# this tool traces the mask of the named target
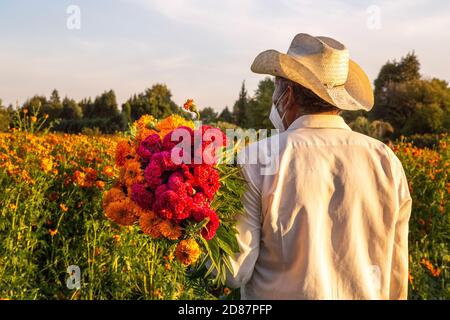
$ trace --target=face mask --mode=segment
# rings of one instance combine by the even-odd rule
[[[275,104],[272,104],[271,111],[269,116],[269,120],[270,120],[276,129],[280,130],[280,132],[286,131],[283,123],[284,116],[285,118],[286,110],[281,117],[277,109],[277,106],[279,102],[286,92],[288,90],[286,89],[284,93],[283,93]]]

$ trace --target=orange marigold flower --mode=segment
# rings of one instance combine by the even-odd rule
[[[97,179],[98,175],[97,171],[95,169],[91,168],[85,168],[84,170],[86,174],[86,178],[91,185],[96,179]]]
[[[98,189],[102,190],[105,186],[105,182],[101,181],[102,180],[97,180],[95,184]]]
[[[164,297],[162,293],[162,290],[160,289],[158,289],[154,291],[154,296],[158,299],[163,299]]]
[[[110,203],[106,208],[105,212],[107,217],[111,220],[121,225],[129,226],[135,223],[137,219],[135,212],[133,203],[126,197],[125,199],[118,201]]]
[[[201,252],[200,248],[196,241],[193,239],[186,239],[188,240],[183,240],[179,242],[176,248],[175,254],[178,261],[182,264],[186,266],[188,266],[196,262],[200,256]]]
[[[139,217],[139,224],[141,228],[141,229],[144,233],[149,235],[153,238],[155,239],[161,237],[161,234],[157,226],[160,220],[152,211],[147,211]]]
[[[36,116],[32,116],[31,118],[31,122],[33,123],[37,122],[37,117]]]
[[[194,100],[192,99],[187,99],[187,101],[183,104],[183,108],[188,111],[192,111],[192,109],[194,105]]]
[[[78,170],[74,172],[74,174],[72,179],[74,183],[78,185],[83,186],[86,184],[86,175],[85,173]]]
[[[51,237],[54,237],[58,232],[58,230],[56,229],[50,229],[48,230]]]
[[[136,125],[138,129],[147,128],[151,129],[152,128],[153,128],[156,122],[156,120],[153,116],[149,115],[143,115],[135,122],[135,126]]]
[[[194,124],[193,122],[182,117],[178,115],[172,115],[170,116],[165,118],[160,121],[156,124],[156,128],[160,131],[158,133],[162,139],[165,135],[172,131],[181,126],[185,126],[194,129]]]
[[[14,211],[17,209],[17,205],[11,203],[10,205],[9,203],[9,208]]]
[[[124,181],[127,186],[130,186],[136,183],[142,182],[144,180],[143,171],[141,168],[141,165],[139,161],[133,160],[129,160],[125,162],[125,166],[124,175],[123,174]]]
[[[102,205],[103,209],[106,210],[106,207],[113,202],[117,202],[118,201],[123,200],[127,197],[126,196],[122,190],[123,189],[116,187],[114,187],[109,190],[103,194]]]
[[[410,284],[412,285],[413,283],[413,279],[414,279],[410,272],[408,270],[408,279]]]
[[[144,209],[135,203],[133,202],[135,206],[135,213],[137,217],[139,217],[145,214],[146,214],[156,219],[156,214],[152,211]]]
[[[147,137],[152,134],[157,133],[155,129],[156,120],[153,116],[149,115],[142,115],[134,124],[134,125],[137,129],[137,133],[134,142],[136,146],[139,146],[140,142],[144,140]]]
[[[59,206],[63,212],[67,212],[68,211],[68,207],[63,203],[62,202]]]
[[[128,141],[126,140],[122,140],[117,143],[115,155],[115,162],[118,167],[123,166],[127,160],[133,158],[133,154],[132,149]]]
[[[434,277],[439,277],[441,273],[441,269],[439,268],[434,268],[431,272]]]
[[[169,221],[164,219],[165,220],[161,220],[158,224],[158,228],[161,234],[166,238],[171,240],[175,240],[179,238],[182,234],[182,232],[181,227]]]
[[[45,158],[41,160],[40,166],[42,170],[46,173],[50,172],[53,168],[53,162],[51,158]]]
[[[111,166],[105,166],[102,171],[103,174],[109,177],[113,177],[114,175],[114,168]]]
[[[439,277],[441,270],[439,268],[435,268],[429,260],[425,258],[422,258],[420,262],[423,265],[427,268],[434,277]]]

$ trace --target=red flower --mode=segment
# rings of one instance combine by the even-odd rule
[[[188,143],[192,145],[194,132],[191,128],[184,126],[182,126],[172,131],[165,136],[163,140],[162,147],[163,145],[163,150],[168,151],[170,151],[173,147],[187,139],[186,144],[188,144]]]
[[[184,196],[193,194],[193,190],[192,185],[188,182],[185,181],[185,178],[182,172],[178,171],[173,173],[172,173],[168,180],[168,181],[167,185],[170,190],[174,191],[178,194]]]
[[[151,189],[155,189],[163,183],[163,181],[161,177],[163,172],[162,168],[158,162],[150,162],[144,171],[144,177],[148,185]]]
[[[207,240],[211,240],[215,235],[220,223],[218,215],[213,211],[211,211],[208,217],[209,221],[206,226],[204,230],[202,230],[202,236]]]
[[[146,160],[150,160],[153,154],[161,151],[162,147],[161,139],[160,138],[158,134],[151,134],[142,141],[139,146],[137,150],[137,154],[142,158]]]
[[[154,201],[154,196],[152,192],[146,189],[148,188],[144,185],[145,184],[140,183],[136,183],[131,186],[131,199],[135,202],[141,207],[145,209],[151,209]]]
[[[206,196],[201,192],[198,192],[194,195],[193,200],[194,205],[195,205],[202,208],[204,207],[209,208],[209,202]]]
[[[171,190],[169,190],[162,193],[158,193],[155,204],[154,203],[153,209],[161,218],[168,219],[177,219],[179,220],[186,216],[185,210],[186,204],[184,197],[180,197],[178,194]]]
[[[151,159],[151,163],[157,163],[162,170],[165,171],[169,171],[174,170],[178,167],[177,166],[172,160],[170,154],[171,153],[167,151],[164,151],[153,154],[153,155]]]
[[[201,144],[199,141],[195,141],[194,148],[194,164],[202,164],[215,165],[217,162],[216,156],[220,148],[225,147],[227,142],[226,136],[221,130],[208,126],[202,126],[200,129],[196,130],[194,134],[197,137],[199,134],[201,138]]]
[[[215,194],[220,187],[219,176],[217,170],[210,166],[206,165],[199,165],[194,167],[193,171],[194,181],[193,186],[198,190],[202,191],[209,200],[213,199]]]

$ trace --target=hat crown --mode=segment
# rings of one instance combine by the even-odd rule
[[[301,33],[294,38],[288,50],[287,54],[300,62],[309,68],[326,87],[331,88],[337,86],[343,85],[346,83],[349,71],[349,53],[346,47],[341,43],[331,38],[325,37],[315,37]]]

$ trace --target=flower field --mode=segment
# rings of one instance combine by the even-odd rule
[[[13,299],[210,299],[231,297],[232,293],[228,288],[215,285],[212,280],[198,277],[177,259],[177,254],[198,255],[198,247],[190,241],[183,242],[178,252],[171,245],[147,240],[149,236],[141,231],[138,225],[120,226],[106,218],[102,205],[103,194],[109,189],[120,174],[119,170],[114,164],[117,143],[123,140],[123,136],[95,136],[42,133],[33,133],[29,130],[17,130],[0,134],[0,298]],[[448,178],[450,166],[450,138],[443,136],[437,150],[419,149],[402,140],[391,146],[404,165],[413,198],[413,210],[410,227],[410,299],[450,299],[450,251],[450,183]],[[81,271],[81,290],[70,289],[65,285],[68,277],[67,268],[71,265],[78,265]],[[217,207],[233,204],[220,202],[220,193],[218,202],[211,204]],[[231,192],[238,186],[226,185],[222,187]]]

